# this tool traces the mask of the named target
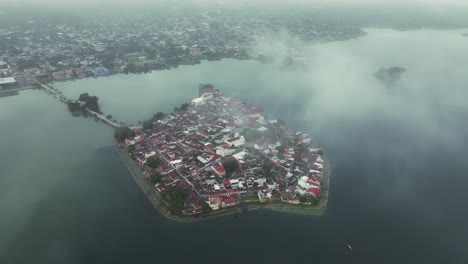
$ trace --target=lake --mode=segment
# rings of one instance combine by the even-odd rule
[[[466,203],[468,180],[468,128],[467,123],[468,39],[457,30],[437,30],[397,31],[385,29],[367,29],[368,36],[353,40],[303,46],[309,66],[305,69],[292,71],[282,70],[276,64],[263,64],[253,61],[222,60],[140,75],[121,75],[53,84],[68,97],[77,98],[82,91],[98,96],[103,112],[129,124],[144,120],[159,111],[169,111],[196,96],[198,84],[209,82],[229,95],[257,104],[268,113],[284,120],[293,127],[308,132],[328,153],[332,166],[331,187],[327,210],[323,217],[292,215],[260,210],[243,213],[237,218],[227,216],[189,224],[168,221],[152,208],[114,151],[111,128],[93,120],[71,116],[64,105],[41,91],[22,91],[19,96],[0,98],[0,121],[2,125],[0,185],[0,263],[144,263],[148,262],[259,263],[466,263],[468,256],[465,249],[468,236]],[[391,86],[382,83],[372,75],[380,68],[394,66],[407,68],[399,83]],[[347,252],[346,243],[353,245],[353,252]]]

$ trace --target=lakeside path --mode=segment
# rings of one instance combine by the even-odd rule
[[[134,179],[149,201],[157,211],[167,219],[183,223],[190,223],[228,215],[232,215],[243,211],[239,206],[231,207],[214,211],[198,216],[180,216],[170,211],[169,207],[158,192],[156,190],[148,181],[142,172],[141,167],[133,160],[129,156],[125,149],[120,149],[116,142],[115,148],[121,159]],[[248,203],[243,204],[247,207],[247,211],[258,209],[266,209],[285,213],[315,216],[322,216],[325,212],[328,200],[328,196],[330,177],[330,164],[326,155],[324,155],[325,170],[323,195],[318,205],[317,206],[297,205],[288,204],[281,202],[270,202],[264,203],[256,202]]]

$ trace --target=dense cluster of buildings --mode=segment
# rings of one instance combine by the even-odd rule
[[[183,214],[199,214],[207,203],[213,210],[238,205],[244,196],[254,197],[262,202],[275,201],[296,204],[314,204],[320,199],[324,166],[321,150],[317,148],[312,148],[311,139],[308,135],[288,128],[281,122],[266,115],[257,107],[225,96],[210,85],[200,85],[200,98],[194,99],[187,110],[172,113],[155,122],[151,129],[136,131],[136,136],[126,139],[124,144],[129,147],[131,156],[142,166],[148,176],[158,173],[161,178],[153,185],[159,193],[164,194],[165,190],[173,186],[185,190],[186,198]],[[150,158],[152,166],[148,166]]]
[[[259,59],[263,55],[253,51],[252,46],[260,37],[289,31],[291,37],[304,40],[325,41],[352,38],[364,33],[356,27],[344,27],[328,17],[323,15],[309,16],[305,14],[286,15],[272,14],[265,11],[259,12],[232,12],[232,10],[191,10],[171,9],[163,12],[130,17],[98,17],[82,19],[69,19],[27,18],[9,23],[0,23],[0,77],[18,77],[21,84],[28,85],[28,80],[33,81],[31,77],[48,75],[54,80],[63,80],[125,72],[139,72],[176,67],[183,64],[195,64],[203,60],[215,60],[224,58]],[[299,56],[296,50],[292,50],[292,56]]]

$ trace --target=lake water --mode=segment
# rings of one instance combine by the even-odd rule
[[[166,220],[153,209],[113,150],[112,129],[91,119],[71,117],[64,105],[40,91],[22,91],[20,96],[0,98],[0,122],[2,126],[0,184],[0,263],[144,263],[148,262],[257,263],[467,263],[468,257],[465,249],[468,237],[466,200],[468,181],[468,128],[467,124],[468,38],[461,36],[461,31],[440,31],[428,30],[400,32],[391,30],[372,29],[367,36],[356,40],[303,46],[310,66],[305,70],[287,71],[253,61],[224,60],[141,75],[123,75],[53,84],[71,98],[85,92],[98,96],[104,112],[125,123],[142,121],[158,111],[168,111],[196,96],[198,83],[210,82],[227,94],[259,105],[268,113],[286,120],[290,125],[310,133],[328,152],[333,168],[329,203],[324,217],[289,215],[267,211],[253,211],[242,214],[237,219],[227,216],[191,224],[176,223]],[[379,82],[373,75],[379,67],[402,66],[407,70],[398,84],[390,87]],[[346,243],[352,243],[353,252],[348,254]]]

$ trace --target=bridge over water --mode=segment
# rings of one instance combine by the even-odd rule
[[[55,98],[66,104],[71,100],[61,93],[55,89],[51,87],[36,80],[35,82],[44,90]],[[124,124],[117,123],[112,120],[106,116],[100,113],[93,111],[88,108],[85,109],[97,119],[106,124],[114,128],[125,126]],[[132,127],[132,129],[137,129],[141,127],[139,127]]]

